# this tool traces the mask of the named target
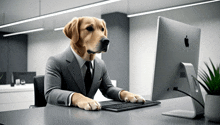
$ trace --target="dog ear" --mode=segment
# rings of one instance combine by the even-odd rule
[[[66,25],[63,30],[64,34],[69,38],[74,41],[74,43],[78,41],[79,39],[79,32],[78,28],[79,24],[79,18],[74,18],[67,24]]]
[[[104,34],[107,38],[107,29],[106,24],[104,20],[102,20],[103,26],[104,24],[104,30],[105,28],[104,33]]]

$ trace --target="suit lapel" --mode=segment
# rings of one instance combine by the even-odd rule
[[[82,93],[82,94],[86,95],[86,92],[84,80],[83,80],[80,67],[75,56],[72,51],[70,47],[69,48],[67,51],[67,55],[66,58],[67,56],[66,60],[68,64],[67,65],[68,69],[70,73],[74,79],[74,80],[77,84],[80,89],[80,90]]]
[[[93,81],[89,92],[88,95],[92,94],[93,92],[94,94],[94,90],[96,93],[96,89],[94,88],[98,88],[96,87],[100,85],[97,84],[101,77],[101,67],[97,60],[95,58],[94,62],[95,68],[94,67],[94,72],[92,73],[94,73],[93,77]]]

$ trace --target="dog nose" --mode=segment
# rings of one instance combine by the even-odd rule
[[[109,43],[110,42],[109,39],[105,38],[102,38],[100,41],[102,44],[107,46]]]
[[[102,38],[100,41],[101,45],[100,48],[101,46],[101,51],[106,52],[107,52],[108,47],[109,45],[109,41],[110,43],[109,39],[105,38]]]

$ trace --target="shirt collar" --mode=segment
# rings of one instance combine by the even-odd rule
[[[80,66],[80,68],[82,68],[86,61],[81,58],[72,48],[71,45],[70,47],[78,62]],[[94,67],[94,60],[92,60],[91,62],[92,66],[92,70]]]

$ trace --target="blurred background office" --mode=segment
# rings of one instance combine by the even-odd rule
[[[107,22],[108,36],[110,40],[110,47],[108,52],[98,56],[105,61],[111,79],[116,81],[117,86],[138,94],[145,95],[150,95],[152,90],[157,40],[156,36],[157,26],[157,17],[162,16],[195,26],[201,28],[201,38],[199,62],[199,68],[204,68],[204,62],[208,62],[210,57],[216,63],[220,63],[220,58],[218,53],[220,53],[220,14],[220,4],[219,0],[133,0],[61,0],[22,0],[18,1],[0,0],[0,71],[3,75],[6,82],[1,84],[11,84],[12,81],[11,77],[13,72],[34,72],[38,75],[44,75],[46,62],[49,57],[57,54],[65,50],[69,45],[70,40],[63,34],[62,29],[73,17],[92,16],[103,19]],[[0,100],[4,100],[5,96],[0,96]],[[29,31],[33,31],[25,34],[24,31]],[[6,91],[3,86],[1,90]],[[10,33],[17,33],[18,35]],[[5,73],[7,74],[5,78]]]

